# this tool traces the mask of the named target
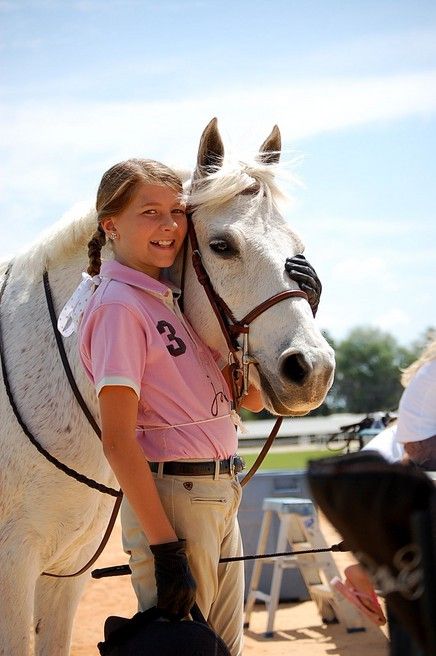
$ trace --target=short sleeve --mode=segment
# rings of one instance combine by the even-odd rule
[[[140,320],[134,312],[126,306],[115,303],[100,306],[93,310],[83,323],[81,327],[80,344],[80,355],[86,371],[95,386],[98,395],[103,387],[107,386],[118,385],[132,388],[139,398],[146,360],[146,331]]]

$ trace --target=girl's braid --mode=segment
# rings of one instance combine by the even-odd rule
[[[89,265],[87,271],[90,276],[94,276],[100,274],[101,262],[101,250],[106,242],[106,234],[99,222],[97,229],[92,236],[88,244],[88,251]]]

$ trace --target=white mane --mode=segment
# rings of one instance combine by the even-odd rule
[[[205,209],[214,210],[218,207],[230,201],[240,194],[246,192],[252,192],[253,202],[257,205],[265,198],[272,206],[277,206],[279,202],[285,200],[286,196],[276,182],[279,173],[281,178],[291,178],[289,174],[285,172],[282,166],[262,163],[256,160],[250,163],[238,162],[225,162],[211,174],[199,179],[195,179],[189,196],[189,205],[193,208],[200,206]]]

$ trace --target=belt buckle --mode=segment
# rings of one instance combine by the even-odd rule
[[[235,457],[233,454],[229,459],[229,470],[230,474],[234,477],[236,477],[236,472]]]

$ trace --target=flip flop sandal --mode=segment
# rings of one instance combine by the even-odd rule
[[[387,623],[385,616],[375,594],[369,594],[359,591],[355,587],[350,587],[344,584],[339,577],[335,577],[330,581],[330,585],[333,587],[345,598],[363,615],[373,623],[378,626],[382,626]],[[363,602],[368,601],[374,608],[373,610]]]

